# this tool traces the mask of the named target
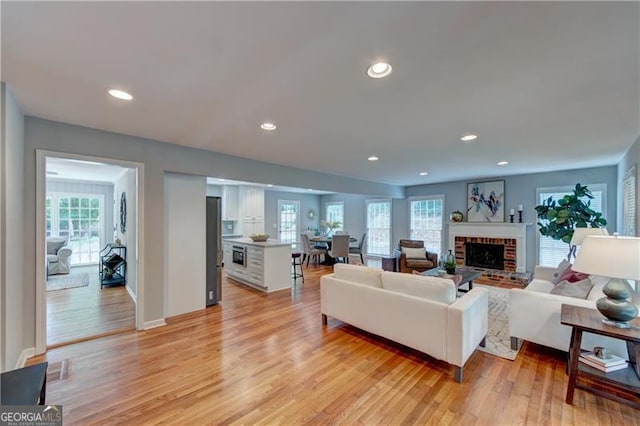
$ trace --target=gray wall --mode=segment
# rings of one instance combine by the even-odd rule
[[[137,204],[138,204],[136,183],[137,179],[135,169],[127,169],[125,173],[114,183],[112,211],[113,222],[116,227],[114,235],[109,235],[108,242],[114,241],[116,237],[120,239],[122,244],[126,246],[126,253],[127,269],[126,284],[132,294],[136,296],[135,300],[137,303],[137,281],[138,261],[137,232],[138,227],[137,220]],[[121,194],[125,192],[127,218],[125,225],[125,233],[121,233],[120,220],[120,210]]]
[[[276,185],[310,187],[331,191],[342,191],[398,197],[404,196],[404,188],[271,164],[125,135],[31,117],[27,117],[25,131],[25,151],[24,168],[25,190],[30,196],[25,198],[24,229],[25,253],[29,253],[24,279],[25,297],[24,318],[29,318],[29,323],[25,325],[25,346],[35,346],[34,318],[35,314],[35,266],[32,261],[35,250],[36,180],[36,150],[38,149],[144,163],[144,219],[145,231],[143,244],[145,256],[144,271],[146,290],[144,294],[142,318],[146,322],[164,318],[164,244],[165,240],[164,219],[164,173],[168,171],[203,176],[224,176],[230,179],[257,182],[269,182]]]
[[[491,179],[483,179],[483,181],[498,180],[505,180],[505,214],[508,221],[508,211],[512,208],[516,209],[520,203],[524,206],[523,222],[532,223],[527,232],[527,271],[532,271],[537,262],[536,242],[537,228],[537,219],[535,209],[537,204],[536,195],[536,187],[553,187],[571,185],[578,183],[585,185],[602,184],[607,184],[607,209],[604,216],[608,222],[607,229],[611,232],[617,229],[617,191],[618,183],[616,166],[608,166],[595,168],[510,176]],[[445,209],[447,221],[450,213],[455,210],[465,212],[466,221],[466,208],[467,184],[471,181],[461,181],[437,184],[406,187],[407,197],[440,194],[445,194]],[[445,241],[448,241],[448,225],[445,225]]]
[[[1,166],[0,217],[0,306],[0,370],[4,371],[14,369],[27,348],[33,347],[35,286],[24,279],[25,259],[33,259],[33,245],[25,242],[23,230],[30,227],[30,222],[24,222],[25,214],[23,200],[29,191],[25,191],[24,180],[24,117],[12,93],[5,84],[1,82],[0,91],[1,116],[2,126],[0,157]],[[31,251],[25,251],[25,247],[31,247]]]
[[[310,228],[314,229],[318,227],[318,215],[313,221],[309,221],[306,216],[307,209],[314,208],[319,215],[319,202],[320,196],[311,194],[265,190],[265,232],[275,238],[277,238],[278,211],[277,206],[278,200],[296,201],[300,201],[300,225],[302,231]]]
[[[623,213],[622,209],[623,205],[622,201],[623,181],[626,173],[631,167],[635,166],[636,180],[636,235],[640,235],[640,181],[638,180],[640,164],[640,136],[625,154],[622,159],[618,164],[617,173],[618,171],[618,193],[617,191],[618,209],[617,220],[618,226],[617,231],[622,232],[623,221],[622,217]]]

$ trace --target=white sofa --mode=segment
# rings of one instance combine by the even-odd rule
[[[511,289],[509,295],[509,331],[511,338],[511,345],[514,350],[517,346],[518,338],[567,352],[569,348],[571,335],[571,327],[560,324],[561,304],[567,304],[595,309],[596,300],[605,296],[601,289],[609,279],[603,277],[591,276],[590,278],[594,284],[586,299],[582,299],[552,294],[550,292],[554,285],[551,281],[556,268],[551,268],[539,266],[535,268],[534,278],[525,289]],[[625,342],[620,340],[584,332],[582,340],[582,349],[592,350],[596,346],[603,346],[608,348],[615,354],[628,359],[627,351]]]
[[[463,366],[479,344],[483,344],[487,332],[488,314],[488,293],[485,289],[475,288],[460,298],[456,298],[456,289],[453,281],[447,279],[384,271],[358,265],[336,264],[333,273],[321,277],[321,311],[323,324],[327,326],[327,315],[369,332],[418,350],[455,366],[455,380],[462,382]]]

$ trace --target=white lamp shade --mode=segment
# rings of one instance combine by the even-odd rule
[[[584,238],[572,269],[579,272],[613,278],[636,280],[640,280],[640,238],[634,237],[606,236],[595,236],[591,235]]]
[[[606,228],[575,228],[570,244],[570,245],[575,246],[581,246],[583,241],[587,236],[592,235],[603,235],[607,236],[609,234]]]

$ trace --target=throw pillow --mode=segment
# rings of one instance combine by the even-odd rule
[[[570,281],[561,281],[551,290],[550,294],[554,294],[564,296],[577,298],[582,299],[586,299],[592,287],[591,279],[586,279],[573,283],[568,282]]]
[[[426,259],[426,249],[424,248],[416,248],[402,247],[402,253],[404,253],[405,254],[407,259]]]
[[[47,254],[52,255],[57,255],[58,252],[60,248],[61,248],[65,245],[67,240],[64,238],[51,238],[46,241],[47,247]]]
[[[590,275],[579,272],[574,271],[571,267],[571,266],[565,270],[561,276],[559,282],[564,281],[568,281],[572,283],[578,282],[586,279],[590,277],[588,276]]]
[[[566,270],[571,267],[571,263],[567,260],[563,259],[559,264],[553,274],[553,279],[552,277],[551,281],[554,285],[559,283],[561,281],[561,277]]]

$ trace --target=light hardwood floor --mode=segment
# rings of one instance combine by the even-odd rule
[[[319,306],[319,277],[331,270],[325,266],[304,267],[305,282],[292,290],[266,294],[229,281],[223,282],[223,299],[219,305],[193,313],[168,319],[168,326],[140,332],[129,332],[50,350],[45,356],[33,359],[32,363],[47,360],[51,363],[46,403],[63,405],[65,424],[279,424],[472,424],[495,425],[528,424],[584,425],[589,424],[640,424],[640,411],[578,390],[573,407],[564,403],[567,382],[564,353],[526,343],[514,362],[476,351],[465,367],[464,383],[458,384],[453,380],[451,367],[428,356],[331,319],[326,328],[321,325]]]
[[[135,306],[133,301],[124,286],[104,287],[101,291],[98,276],[98,265],[71,268],[74,273],[86,272],[89,276],[89,282],[88,286],[46,292],[47,310],[47,345],[51,347],[114,333],[135,329]]]

